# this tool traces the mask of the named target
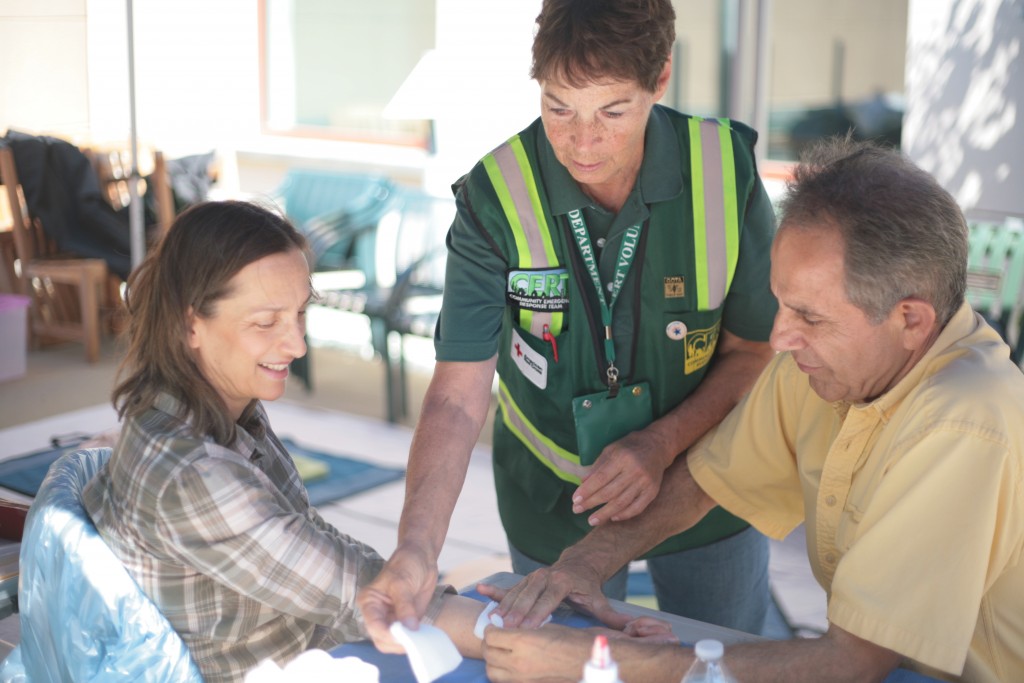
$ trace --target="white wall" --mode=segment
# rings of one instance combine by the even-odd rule
[[[136,117],[139,144],[158,146],[170,157],[218,149],[221,158],[223,184],[236,189],[239,183],[233,150],[260,136],[258,18],[253,0],[219,0],[213,3],[200,0],[135,0],[133,6]],[[130,122],[126,2],[111,0],[86,0],[89,50],[90,134],[93,141],[102,144],[125,144],[130,138]]]
[[[134,0],[134,35],[137,126],[141,139],[155,140],[172,154],[181,151],[205,151],[220,145],[232,146],[259,134],[259,63],[257,17],[253,0],[173,0]],[[126,3],[113,0],[88,0],[89,62],[92,132],[97,139],[124,137],[129,124]]]
[[[12,128],[33,132],[60,131],[72,138],[87,136],[89,127],[89,96],[87,68],[86,0],[45,0],[31,3],[24,0],[0,0],[0,133]]]
[[[906,78],[907,111],[904,122],[903,147],[908,155],[932,174],[950,191],[967,213],[1024,214],[1024,57],[1021,53],[1024,36],[1024,8],[1021,3],[996,0],[910,0]]]
[[[437,49],[440,65],[433,84],[443,105],[438,111],[435,126],[438,154],[429,161],[424,182],[431,191],[440,192],[469,170],[476,160],[530,123],[540,112],[539,89],[529,76],[535,19],[540,10],[540,0],[517,0],[513,2],[482,2],[478,0],[437,0]]]
[[[258,32],[254,0],[134,0],[134,33],[137,129],[141,147],[157,145],[171,157],[214,149],[225,150],[225,179],[229,184],[235,175],[232,148],[248,145],[260,136]],[[130,139],[127,8],[124,0],[0,0],[0,64],[4,64],[0,87],[0,133],[10,128],[56,135],[80,144],[127,146]]]

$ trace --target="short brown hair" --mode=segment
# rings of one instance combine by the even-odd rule
[[[820,140],[803,153],[781,205],[780,229],[837,230],[843,242],[846,297],[876,324],[885,319],[898,302],[908,297],[916,297],[931,303],[940,324],[946,324],[965,300],[968,245],[968,230],[964,216],[953,197],[935,179],[897,151],[871,142],[854,142],[849,136]]]
[[[533,63],[530,76],[538,81],[560,77],[571,87],[579,87],[602,79],[633,80],[650,93],[656,91],[658,78],[669,58],[675,37],[675,13],[670,0],[544,0],[537,22],[538,26],[533,45]]]
[[[219,444],[228,445],[235,439],[234,423],[216,389],[204,376],[188,343],[189,311],[203,318],[216,315],[216,303],[230,294],[231,279],[247,265],[271,255],[306,249],[306,241],[284,217],[251,203],[238,201],[198,203],[178,216],[160,243],[129,277],[125,298],[130,320],[126,332],[128,347],[112,397],[120,417],[141,415],[151,407],[160,392],[170,393],[184,405],[183,419],[189,418],[200,436],[212,436]]]

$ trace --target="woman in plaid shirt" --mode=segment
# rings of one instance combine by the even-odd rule
[[[261,402],[282,396],[290,362],[305,354],[304,325],[311,287],[303,237],[283,218],[253,204],[233,201],[200,203],[181,214],[162,242],[129,279],[127,303],[130,314],[127,353],[112,397],[124,425],[110,461],[85,490],[85,504],[102,536],[183,638],[206,681],[236,681],[266,657],[281,664],[309,648],[324,648],[367,636],[355,600],[357,589],[375,577],[384,562],[378,552],[332,527],[311,506],[295,465],[271,428]],[[470,632],[482,603],[446,595],[440,586],[432,600],[430,612],[466,655],[480,657],[480,643]]]

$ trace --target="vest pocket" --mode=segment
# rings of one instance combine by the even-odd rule
[[[500,419],[504,422],[510,434],[517,442],[512,449],[519,458],[521,453],[530,458],[549,461],[553,459],[535,456],[537,450],[543,455],[551,450],[558,458],[575,448],[575,434],[572,417],[572,401],[575,384],[573,363],[572,333],[567,331],[555,338],[554,343],[540,339],[521,329],[515,328],[504,335],[498,366],[501,383],[499,390]]]

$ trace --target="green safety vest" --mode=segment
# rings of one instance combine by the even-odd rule
[[[729,120],[692,117],[688,120],[693,222],[693,253],[695,257],[697,304],[700,310],[714,310],[723,305],[738,261],[739,229],[736,169]],[[551,271],[561,266],[552,231],[542,206],[540,185],[520,136],[516,135],[483,158],[482,163],[498,198],[514,239],[518,268]],[[560,479],[578,484],[589,468],[581,465],[579,456],[548,438],[540,428],[528,419],[503,380],[499,384],[499,402],[505,423],[534,455]],[[519,325],[541,339],[545,327],[556,337],[560,334],[564,319],[562,312],[521,310]]]
[[[461,183],[464,200],[479,229],[509,270],[498,351],[499,411],[494,428],[493,459],[499,511],[510,542],[533,558],[551,564],[563,549],[589,532],[585,516],[571,513],[571,493],[588,470],[579,461],[571,406],[573,397],[606,389],[602,331],[595,323],[594,290],[564,216],[553,216],[541,172],[540,155],[551,155],[539,120],[485,157]],[[639,241],[636,258],[614,312],[613,324],[623,383],[648,381],[655,420],[676,407],[697,387],[707,371],[717,343],[724,302],[736,272],[742,226],[739,221],[757,182],[752,149],[756,134],[740,123],[693,118],[659,107],[674,128],[682,160],[683,190],[677,197],[648,205],[650,214]],[[717,508],[697,526],[658,545],[648,556],[702,546],[744,529],[747,523]],[[528,310],[513,298],[509,282],[523,273],[536,274],[535,284],[561,283],[567,305],[549,310]],[[546,360],[546,387],[532,384],[513,358],[517,344]],[[624,231],[616,227],[608,234],[601,262],[617,252]],[[685,340],[666,336],[666,325],[685,324]],[[559,359],[555,361],[553,345],[544,338],[544,326],[557,342]]]

